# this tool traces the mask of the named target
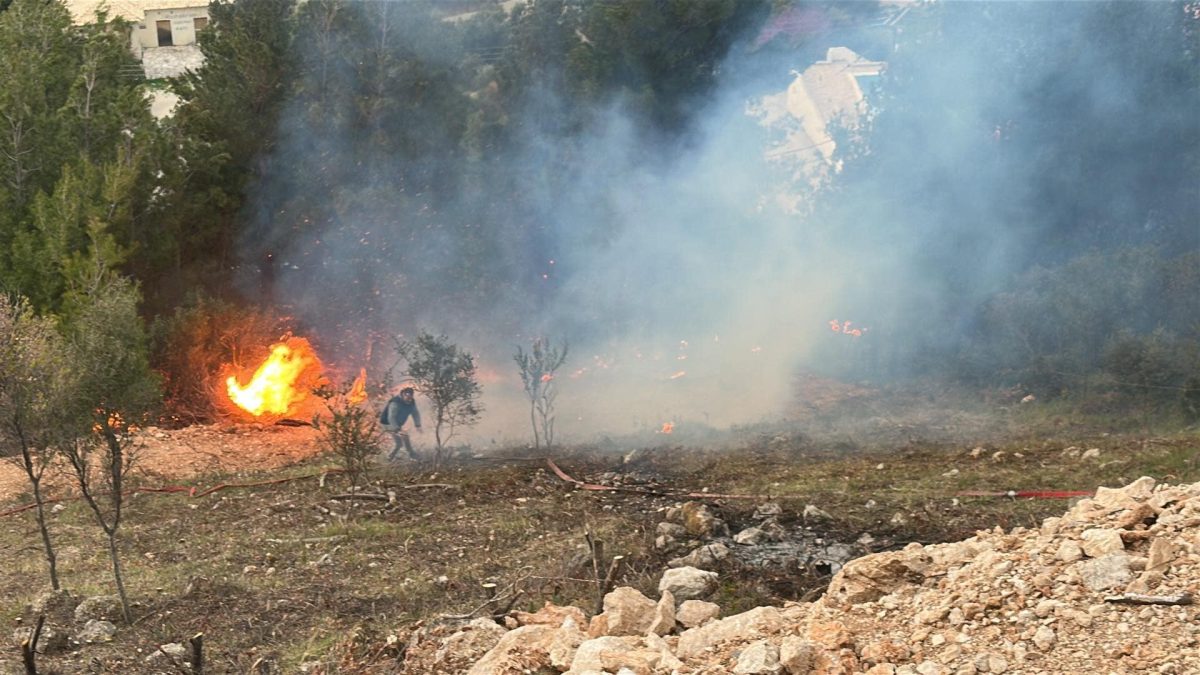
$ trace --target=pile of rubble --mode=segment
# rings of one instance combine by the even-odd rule
[[[1119,490],[1102,488],[1060,517],[1048,518],[1038,529],[986,530],[963,542],[924,546],[917,544],[852,560],[838,571],[824,596],[815,602],[763,607],[720,619],[720,607],[705,600],[719,584],[718,573],[688,566],[670,568],[662,575],[656,601],[631,588],[618,588],[605,596],[602,613],[589,618],[578,608],[548,605],[538,612],[510,614],[504,627],[487,618],[414,636],[404,655],[404,672],[491,675],[564,672],[574,675],[853,673],[942,675],[984,673],[1200,673],[1200,610],[1190,604],[1200,578],[1200,485],[1164,486],[1146,476]]]

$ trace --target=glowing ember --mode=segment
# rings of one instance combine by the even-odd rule
[[[303,383],[320,370],[322,365],[307,340],[292,337],[285,342],[272,345],[270,356],[258,367],[250,381],[244,386],[239,383],[236,376],[229,376],[226,381],[229,397],[236,405],[257,417],[266,414],[284,414],[308,395],[310,388]]]
[[[852,321],[839,322],[838,320],[830,320],[829,323],[831,330],[836,333],[840,333],[850,335],[856,337],[860,337],[868,329],[851,328]]]
[[[686,375],[686,371],[681,370],[669,376],[668,379],[675,380],[683,377]]]
[[[674,428],[674,424],[671,422],[665,422],[662,426],[660,433],[665,434],[671,434]]]
[[[552,374],[548,373],[545,373],[540,377],[541,382],[548,382],[555,378]]]
[[[353,382],[351,387],[347,395],[347,399],[350,403],[357,404],[365,401],[367,397],[366,390],[366,370],[362,367],[358,376]]]

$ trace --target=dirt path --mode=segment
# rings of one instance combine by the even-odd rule
[[[138,434],[138,454],[135,472],[146,481],[181,479],[217,472],[260,471],[293,464],[319,453],[315,431],[310,427],[297,427],[223,424],[194,426],[176,430],[167,430],[150,427]],[[10,461],[0,461],[0,504],[23,500],[28,496],[27,480],[22,470]],[[61,494],[70,483],[63,474],[63,466],[51,468],[46,479],[51,496]]]

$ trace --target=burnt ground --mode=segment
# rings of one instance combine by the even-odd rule
[[[559,466],[578,480],[624,488],[620,491],[589,491],[562,480],[526,448],[487,457],[459,457],[436,473],[424,465],[379,465],[367,490],[395,496],[393,502],[336,500],[348,487],[329,457],[316,454],[312,431],[246,427],[153,431],[159,452],[186,445],[188,456],[210,451],[196,438],[211,434],[225,459],[174,472],[149,470],[138,477],[141,484],[198,486],[288,480],[189,497],[186,493],[139,493],[130,498],[121,547],[136,621],[119,626],[114,641],[41,656],[42,672],[139,673],[176,672],[163,661],[146,661],[158,647],[203,632],[209,673],[373,672],[400,672],[399,648],[414,627],[479,610],[486,600],[485,583],[520,591],[511,609],[535,609],[547,601],[593,609],[596,590],[584,534],[604,540],[607,554],[626,556],[618,582],[653,595],[665,562],[687,550],[656,550],[655,530],[668,508],[689,500],[686,491],[760,496],[756,498],[700,498],[735,531],[756,521],[752,512],[769,497],[783,506],[779,521],[794,541],[844,544],[858,554],[899,547],[909,542],[955,541],[984,528],[1033,525],[1067,507],[1062,500],[961,496],[960,492],[1046,489],[1091,490],[1099,485],[1120,486],[1144,474],[1170,482],[1199,481],[1196,431],[1166,435],[1066,423],[1051,413],[1011,420],[1003,428],[967,423],[960,412],[905,421],[858,407],[851,423],[811,418],[803,425],[734,430],[707,445],[700,436],[649,437],[620,448],[574,447],[555,453]],[[0,672],[22,672],[12,631],[34,620],[27,606],[48,584],[32,511],[0,517],[0,639]],[[727,613],[812,596],[827,585],[831,568],[795,558],[767,563],[742,556],[719,562],[722,584],[715,599]],[[103,537],[81,502],[65,500],[50,517],[64,586],[82,597],[112,593]],[[26,495],[8,493],[0,511],[26,501]],[[830,517],[802,516],[810,503]]]

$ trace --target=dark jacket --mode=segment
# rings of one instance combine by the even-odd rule
[[[415,428],[421,428],[421,421],[420,414],[414,401],[410,403],[406,403],[400,396],[395,396],[390,399],[386,407],[386,419],[383,423],[385,427],[389,427],[395,430],[399,430],[407,421],[411,415]]]

